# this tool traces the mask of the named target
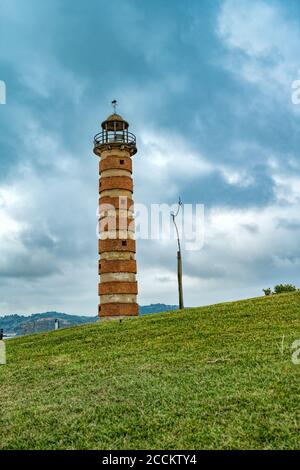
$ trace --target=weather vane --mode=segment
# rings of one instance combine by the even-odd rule
[[[114,113],[116,113],[117,101],[118,100],[114,100],[111,102],[114,110]]]

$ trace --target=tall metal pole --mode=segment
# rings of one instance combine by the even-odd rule
[[[177,267],[178,285],[179,305],[179,309],[184,309],[183,292],[182,271],[182,262],[181,247],[179,233],[177,225],[175,220],[179,213],[182,203],[181,199],[179,197],[178,208],[176,213],[171,213],[177,236],[178,249],[177,254]]]

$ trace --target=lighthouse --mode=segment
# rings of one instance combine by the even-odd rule
[[[116,101],[113,101],[114,111],[101,125],[102,131],[94,137],[94,154],[100,158],[99,163],[99,223],[98,227],[99,233],[98,247],[99,257],[99,295],[100,299],[98,313],[100,319],[119,319],[125,317],[133,317],[138,315],[137,295],[138,291],[136,276],[137,271],[136,260],[136,250],[133,203],[132,157],[137,153],[136,138],[129,130],[129,125],[116,111]]]

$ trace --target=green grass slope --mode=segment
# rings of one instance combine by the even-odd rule
[[[179,313],[159,314],[137,319],[78,327],[7,341],[8,365],[0,367],[0,449],[240,449],[300,449],[300,367],[291,363],[291,344],[300,337],[300,293],[293,293],[192,309]]]

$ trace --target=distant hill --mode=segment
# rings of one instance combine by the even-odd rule
[[[15,335],[19,336],[29,334],[54,330],[54,323],[55,319],[59,319],[60,328],[65,328],[73,326],[91,323],[95,323],[99,318],[96,316],[85,316],[73,315],[57,312],[47,312],[43,313],[39,313],[28,316],[15,314],[12,315],[0,316],[0,329],[4,329],[4,334],[9,335]],[[153,304],[146,306],[140,306],[140,315],[147,315],[147,314],[163,312],[177,309],[178,307],[173,305],[157,304]]]
[[[54,330],[54,323],[55,319],[59,319],[60,327],[62,328],[95,322],[98,318],[94,317],[90,317],[73,315],[57,312],[46,312],[44,313],[39,313],[28,316],[14,314],[0,317],[0,328],[4,329],[4,333],[9,335],[13,334],[18,336],[28,334]]]
[[[140,315],[143,315],[155,313],[159,313],[167,311],[177,310],[178,308],[178,306],[174,305],[169,305],[163,304],[157,303],[159,304],[151,304],[147,306],[141,306],[139,307],[139,311]]]
[[[0,366],[1,428],[0,449],[64,450],[183,449],[254,450],[299,449],[299,388],[300,366],[292,362],[292,344],[300,338],[300,293],[297,292],[154,315],[145,315],[132,320],[88,325],[13,339],[6,342],[7,366]]]

